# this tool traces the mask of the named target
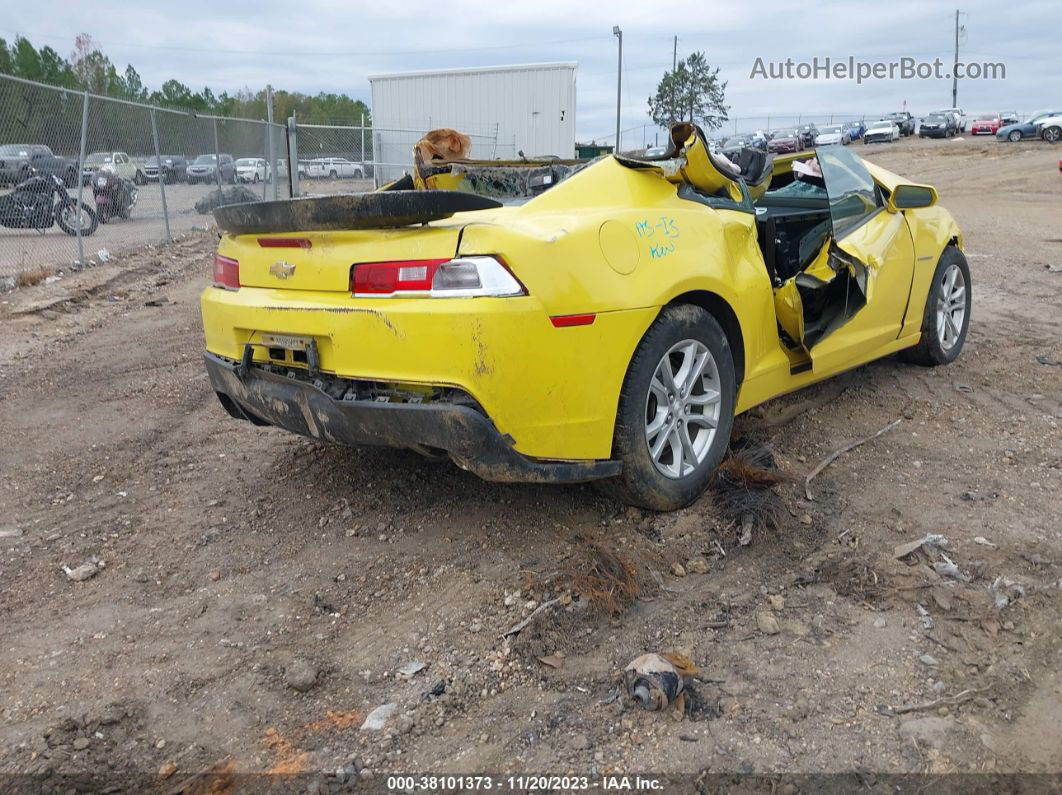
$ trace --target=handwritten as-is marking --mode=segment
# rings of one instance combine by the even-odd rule
[[[644,218],[635,222],[635,230],[638,237],[647,241],[651,259],[661,259],[676,251],[676,241],[680,236],[680,231],[676,220],[672,217],[662,215],[655,221],[650,218]]]

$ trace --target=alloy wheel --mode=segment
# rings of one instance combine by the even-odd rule
[[[961,268],[956,264],[952,264],[944,271],[940,283],[940,292],[937,304],[937,332],[941,347],[946,351],[951,350],[959,340],[966,313],[966,280]]]
[[[675,480],[689,475],[707,456],[719,423],[721,407],[721,383],[716,361],[706,346],[697,340],[687,339],[673,345],[658,363],[650,383],[645,410],[645,438],[651,458],[659,473]]]

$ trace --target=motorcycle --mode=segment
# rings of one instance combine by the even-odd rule
[[[98,227],[97,214],[82,201],[79,209],[77,199],[71,198],[59,176],[34,175],[17,185],[11,193],[0,197],[0,225],[17,229],[34,229],[42,234],[54,225],[58,225],[64,232],[72,236],[77,236],[79,225],[82,236],[91,235]]]
[[[92,187],[97,216],[100,223],[105,223],[116,216],[127,220],[137,200],[138,190],[131,182],[109,171],[101,170],[93,179]]]

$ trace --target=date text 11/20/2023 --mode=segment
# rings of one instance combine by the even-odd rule
[[[610,775],[595,777],[586,776],[522,775],[492,776],[488,775],[393,775],[386,778],[387,791],[412,792],[450,791],[457,789],[468,791],[552,792],[557,791],[637,791],[648,792],[661,791],[664,786],[663,779],[643,776]]]

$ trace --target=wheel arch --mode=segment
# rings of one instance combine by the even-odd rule
[[[672,298],[667,305],[682,304],[689,304],[701,307],[714,317],[723,329],[733,354],[737,386],[742,385],[745,374],[745,343],[739,320],[731,305],[719,294],[706,290],[691,290]]]

